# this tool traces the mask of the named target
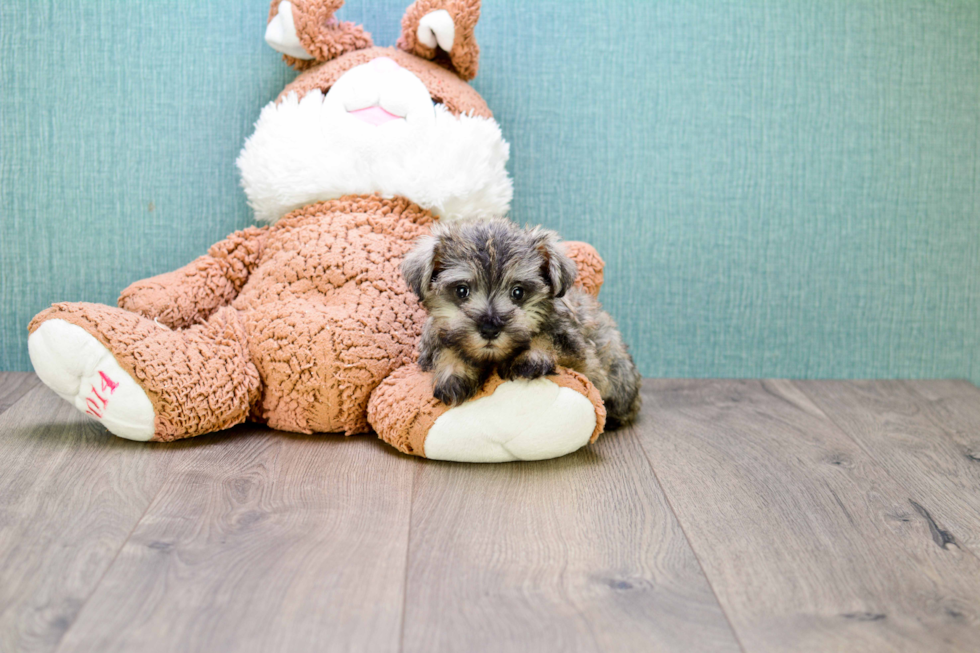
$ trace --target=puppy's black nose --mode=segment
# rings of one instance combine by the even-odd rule
[[[478,328],[480,334],[485,340],[491,341],[495,339],[499,336],[501,329],[499,326],[489,323],[481,323]]]

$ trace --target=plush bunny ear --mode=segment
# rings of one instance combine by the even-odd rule
[[[333,15],[343,4],[343,0],[272,0],[265,40],[272,47],[283,54],[286,62],[297,70],[304,70],[318,63],[332,59],[348,52],[371,47],[373,43],[370,35],[359,25],[349,22],[339,22]]]
[[[408,8],[402,20],[402,32],[397,44],[400,49],[420,57],[431,60],[455,71],[462,79],[468,81],[476,77],[479,60],[479,48],[475,39],[474,30],[480,15],[480,0],[418,0]]]

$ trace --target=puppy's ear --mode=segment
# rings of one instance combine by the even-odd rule
[[[542,276],[551,288],[555,298],[561,298],[573,284],[577,274],[577,268],[575,264],[564,252],[564,248],[560,246],[556,232],[539,229],[535,229],[533,233],[537,239],[536,248],[543,258],[542,267]]]
[[[420,300],[424,300],[427,293],[428,287],[434,276],[437,264],[437,253],[438,239],[432,236],[426,236],[418,240],[416,247],[405,257],[401,267],[403,275],[409,288],[418,296]]]

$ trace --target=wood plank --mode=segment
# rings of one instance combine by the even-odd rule
[[[834,424],[791,382],[719,381],[646,381],[644,386],[645,414],[638,432],[667,495],[746,651],[980,651],[980,560],[955,546],[945,546],[934,540],[936,504],[931,498],[908,493]]]
[[[53,651],[156,493],[176,452],[166,447],[119,440],[44,387],[36,387],[0,417],[0,637],[0,651]]]
[[[914,495],[929,498],[933,509],[929,514],[958,538],[954,545],[967,547],[975,554],[980,553],[980,391],[967,382],[909,381],[821,382],[796,383],[828,416],[832,421]]]
[[[194,457],[175,470],[64,640],[59,651],[182,651],[268,651],[397,650],[400,635],[414,459],[398,454],[374,438],[287,434],[245,425],[232,434],[201,438]]]
[[[41,385],[40,381],[34,373],[26,372],[0,372],[0,415],[8,409],[30,390]]]
[[[724,616],[639,447],[635,433],[624,431],[603,436],[596,444],[569,456],[552,461],[479,466],[424,461],[417,472],[406,600],[404,651],[451,651],[735,651],[740,649]]]
[[[980,464],[980,388],[966,380],[935,380],[933,381],[902,381],[901,383],[926,400],[924,411],[934,423],[942,427],[947,436],[959,447],[958,451],[970,464],[974,471]]]

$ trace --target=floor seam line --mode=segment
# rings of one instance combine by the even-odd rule
[[[41,387],[47,387],[42,384],[38,383],[24,392],[12,403],[0,411],[0,416],[2,416],[22,402],[37,389]]]
[[[736,629],[704,567],[698,554],[673,504],[660,479],[647,451],[643,445],[642,439],[631,426],[630,431],[636,439],[642,453],[666,502],[684,537],[712,594],[715,599],[736,642],[743,653],[748,651],[738,634]]]
[[[53,649],[54,653],[58,653],[61,649],[67,635],[77,623],[85,608],[89,603],[114,565],[125,546],[130,540],[133,534],[154,504],[166,485],[167,480],[169,480],[169,469],[167,477],[161,481],[160,487],[155,492],[145,508],[128,533],[115,553],[112,559],[89,594],[84,600],[75,617],[59,638],[57,646]]]
[[[411,497],[407,528],[404,579],[403,584],[401,618],[399,641],[399,651],[404,653],[405,647],[405,641],[404,643],[407,606],[407,598],[409,579],[409,572],[411,545],[412,522],[414,513],[414,506],[416,498],[414,493],[417,474],[420,470],[416,468],[412,470],[412,480],[410,490],[410,497]]]

